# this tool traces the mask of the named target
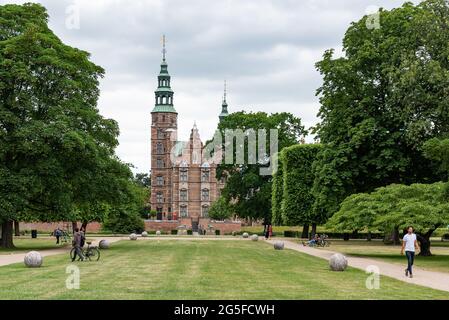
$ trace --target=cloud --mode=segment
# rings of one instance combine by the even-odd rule
[[[106,69],[106,76],[101,82],[101,93],[99,108],[102,114],[118,121],[121,131],[117,153],[122,160],[135,165],[135,172],[148,172],[150,168],[150,113],[154,104],[154,94],[161,56],[160,38],[163,33],[167,35],[168,63],[175,95],[174,100],[179,116],[179,138],[187,139],[195,119],[204,141],[210,138],[216,127],[221,109],[221,100],[224,78],[228,83],[228,100],[230,112],[241,110],[275,112],[282,110],[299,116],[308,128],[316,123],[319,106],[315,93],[321,82],[321,77],[314,66],[327,48],[334,48],[341,52],[341,41],[350,23],[361,18],[372,5],[388,8],[401,6],[404,0],[250,0],[246,1],[232,0],[217,1],[203,0],[44,0],[40,2],[47,8],[50,16],[50,27],[65,43],[90,52],[92,61]],[[80,28],[70,29],[65,24],[75,11],[79,11]],[[30,0],[20,1],[0,1],[0,3],[24,3]]]

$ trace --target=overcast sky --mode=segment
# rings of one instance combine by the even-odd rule
[[[150,113],[154,105],[154,96],[161,59],[161,35],[167,34],[167,60],[175,94],[174,103],[178,113],[179,139],[186,140],[196,119],[203,142],[211,137],[217,125],[223,91],[223,80],[227,79],[229,112],[242,110],[274,112],[285,111],[290,112],[301,118],[307,128],[318,122],[317,116],[319,105],[315,92],[321,82],[321,77],[314,66],[326,49],[335,48],[337,52],[341,52],[341,41],[345,31],[351,23],[377,7],[391,8],[401,6],[404,1],[399,0],[193,0],[44,0],[38,1],[46,7],[50,16],[50,27],[66,43],[91,53],[93,62],[103,67],[107,72],[101,83],[100,111],[106,117],[115,119],[120,125],[120,143],[117,152],[121,159],[135,166],[134,172],[148,172],[150,168]],[[1,0],[0,4],[31,2]],[[79,28],[75,15],[79,10]]]

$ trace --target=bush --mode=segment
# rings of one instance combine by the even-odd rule
[[[215,235],[219,236],[220,234],[220,230],[215,230]]]
[[[191,230],[187,230],[187,235],[192,235],[193,233],[193,231]]]
[[[449,234],[444,234],[441,238],[442,241],[449,240]]]
[[[143,232],[145,227],[143,221],[138,214],[129,214],[123,210],[118,209],[110,212],[109,213],[103,224],[103,229],[104,229],[113,233],[121,233],[125,234],[134,233],[139,233]]]
[[[284,237],[295,237],[293,238],[299,237],[299,235],[297,231],[285,230],[284,233]]]
[[[174,229],[172,230],[171,231],[171,235],[177,235],[178,234],[178,230]]]

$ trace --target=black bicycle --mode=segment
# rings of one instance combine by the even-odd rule
[[[91,246],[92,242],[86,242],[88,245],[86,249],[82,248],[82,253],[84,257],[90,261],[98,261],[100,258],[100,251],[97,246]],[[70,252],[70,257],[73,261],[74,259],[76,254],[76,250],[74,246]],[[81,258],[77,259],[80,260]]]

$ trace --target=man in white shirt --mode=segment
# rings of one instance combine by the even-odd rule
[[[410,276],[410,278],[413,278],[412,267],[414,262],[415,250],[419,250],[419,246],[417,240],[416,234],[413,233],[414,230],[412,226],[407,227],[407,234],[404,235],[402,245],[401,251],[401,255],[403,255],[405,250],[406,258],[407,256],[408,266],[406,270],[405,269],[405,274],[406,276]]]

